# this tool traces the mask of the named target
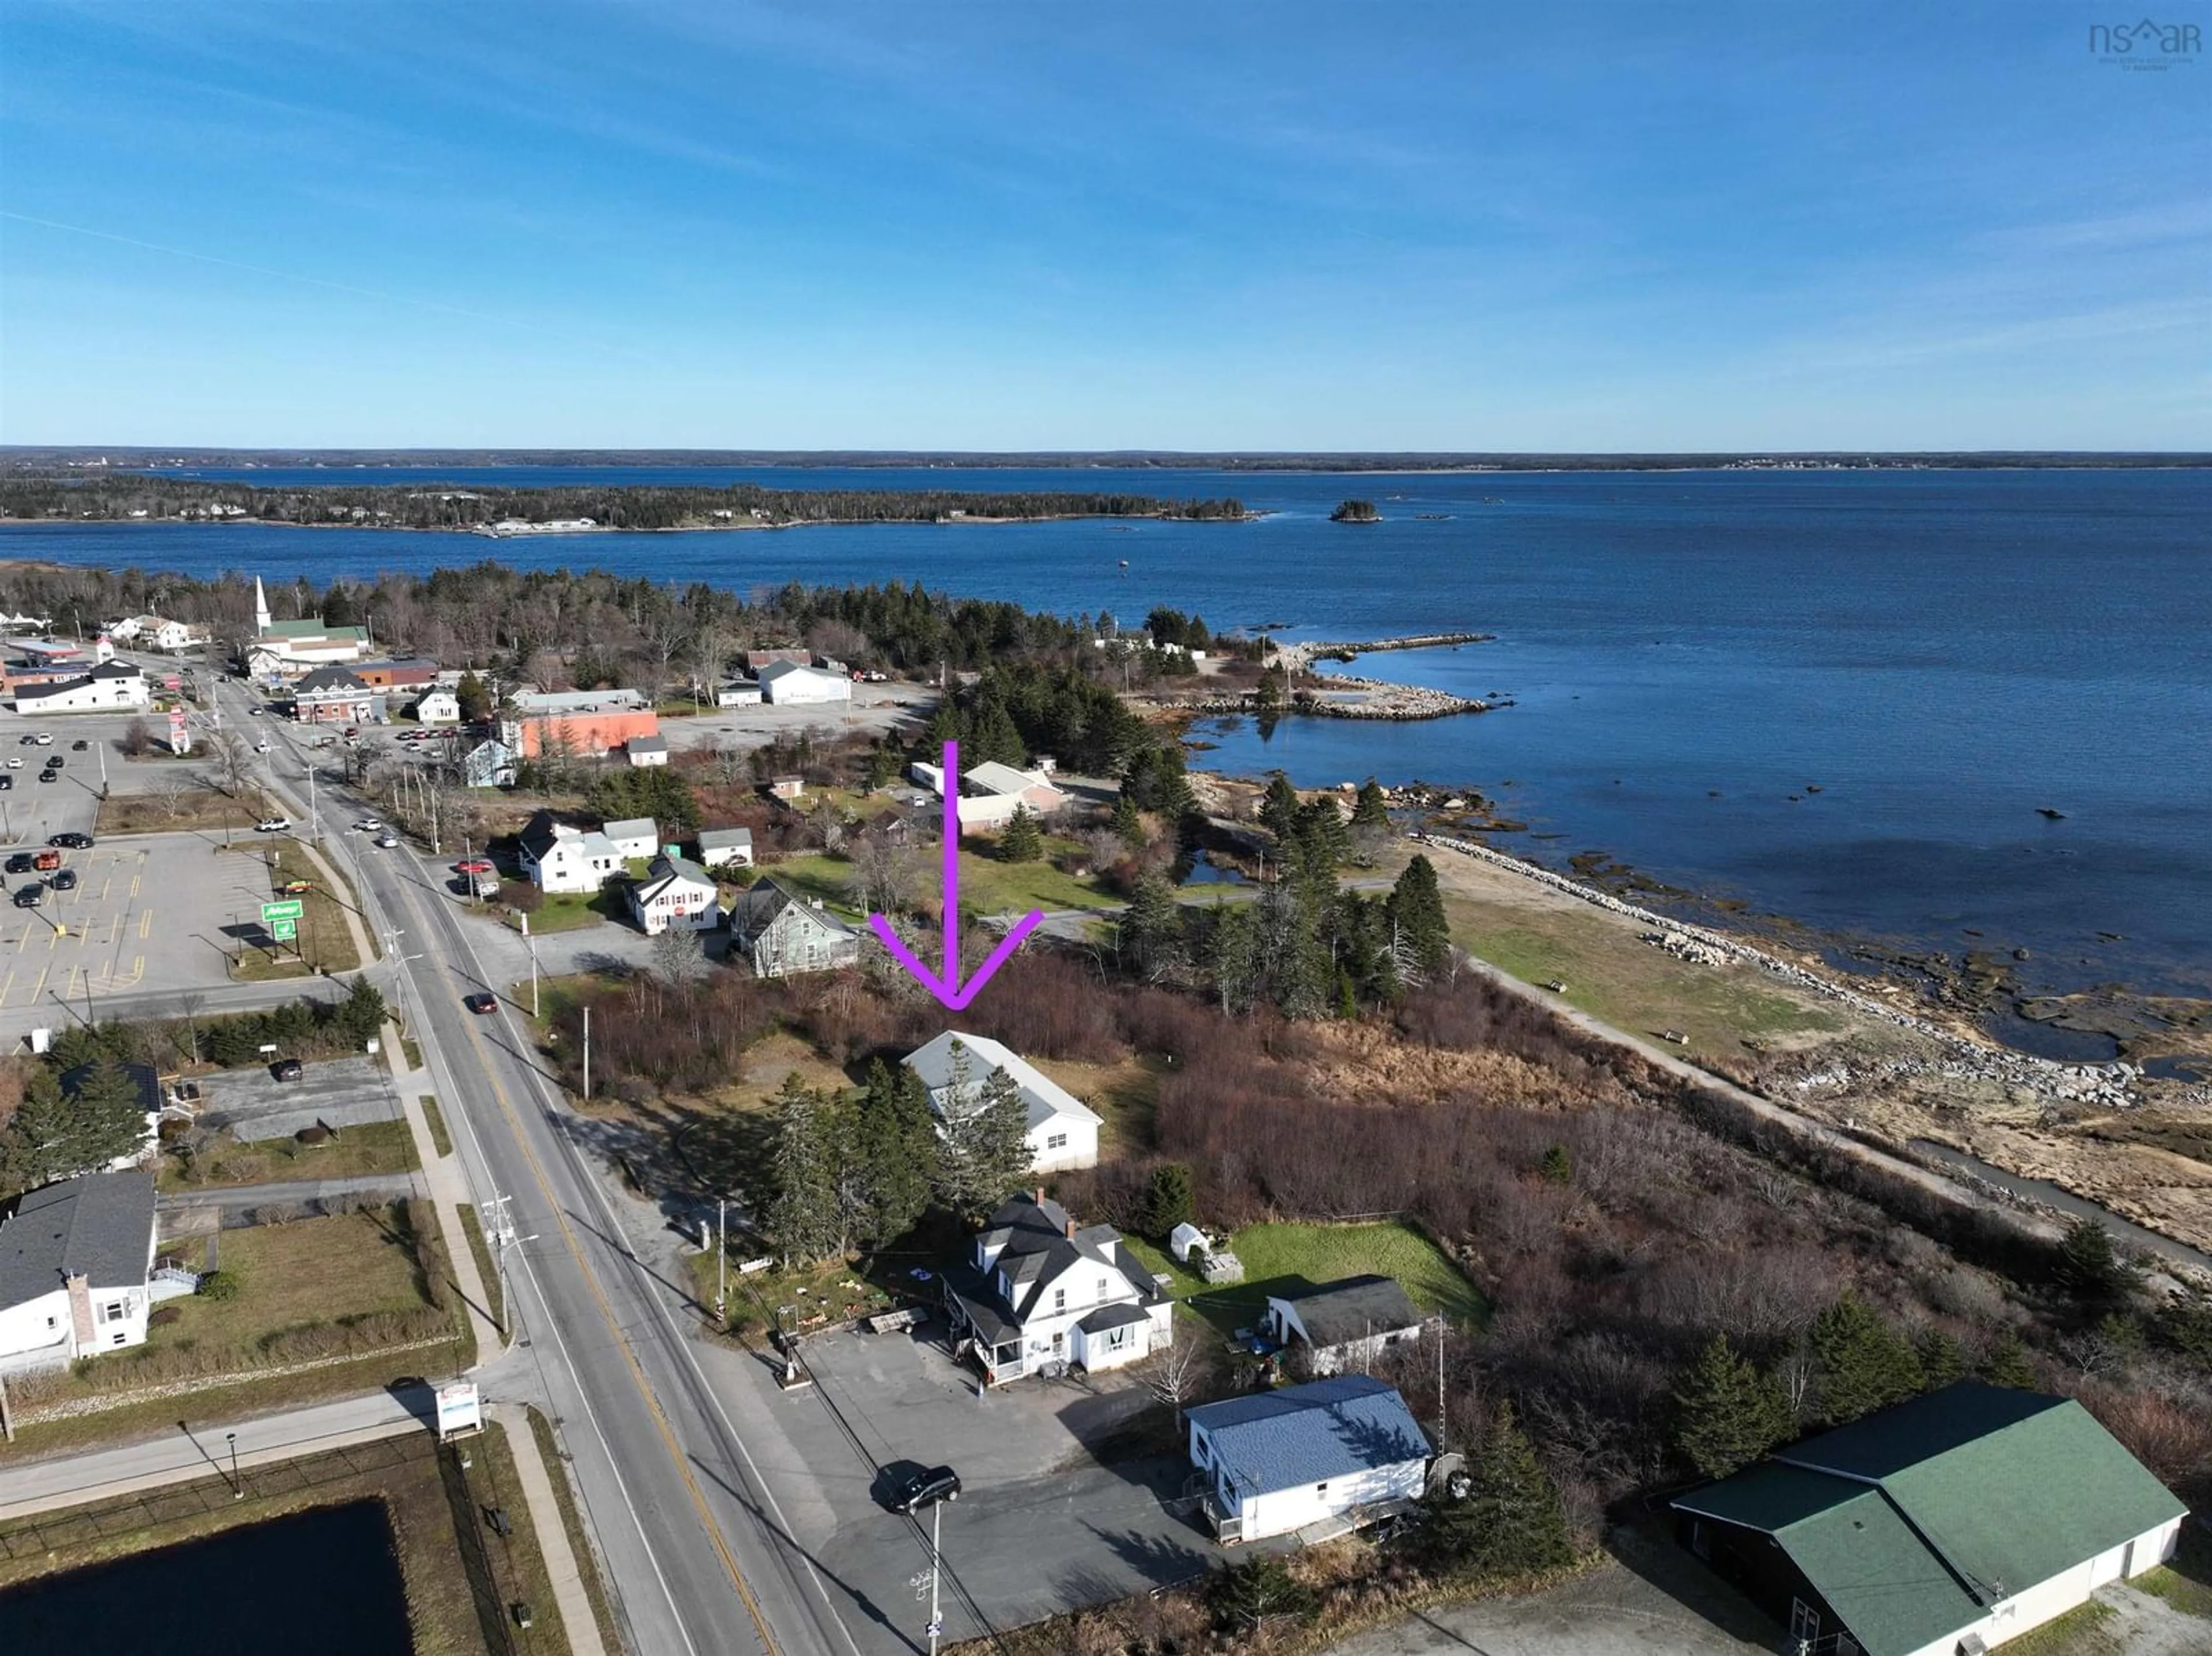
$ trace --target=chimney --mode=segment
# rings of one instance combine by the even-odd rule
[[[1046,1199],[1046,1191],[1044,1187],[1039,1186],[1035,1189],[1033,1198],[1035,1204],[1042,1208]]]
[[[1076,1220],[1071,1216],[1066,1221],[1065,1232],[1066,1238],[1072,1241],[1076,1239],[1078,1226]]]
[[[90,1351],[94,1346],[95,1332],[87,1277],[80,1273],[64,1275],[76,1350],[81,1354]]]

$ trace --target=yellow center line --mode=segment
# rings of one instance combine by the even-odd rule
[[[746,1607],[769,1656],[781,1656],[781,1650],[769,1630],[764,1617],[721,1532],[629,1341],[581,1250],[562,1204],[559,1202],[533,1149],[525,1137],[518,1112],[477,1043],[483,1038],[472,1034],[469,1046],[509,1124],[515,1139],[617,1345],[621,1351],[678,1471],[726,1569]]]
[[[139,894],[141,880],[143,877],[141,873],[134,872],[131,879],[130,895],[132,899],[136,899]]]

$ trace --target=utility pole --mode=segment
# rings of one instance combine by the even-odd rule
[[[1439,1314],[1437,1321],[1438,1421],[1437,1449],[1442,1453],[1446,1445],[1448,1424],[1446,1404],[1444,1340],[1446,1326],[1443,1318]]]
[[[520,915],[523,932],[529,943],[532,976],[532,1019],[539,1016],[539,974],[535,936],[531,931],[528,914],[525,913]],[[474,889],[476,876],[472,873],[468,877],[472,891]],[[588,1044],[586,1044],[586,1063],[588,1065]]]
[[[718,1197],[718,1212],[716,1229],[716,1242],[718,1259],[718,1280],[716,1310],[718,1319],[726,1319],[725,1314],[726,1282],[726,1197]]]
[[[933,1503],[932,1549],[930,1577],[931,1594],[931,1609],[927,1633],[929,1642],[929,1656],[937,1656],[942,1629],[939,1600],[939,1587],[941,1574],[941,1516],[945,1502],[941,1499]]]
[[[582,1023],[583,1054],[583,1097],[587,1102],[591,1095],[590,1006],[586,1004],[583,1009]]]

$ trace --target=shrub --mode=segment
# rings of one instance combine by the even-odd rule
[[[535,883],[528,880],[513,879],[501,881],[497,900],[507,908],[523,913],[535,913],[543,907],[544,892]]]
[[[200,1277],[197,1291],[199,1295],[214,1301],[222,1302],[234,1300],[241,1291],[242,1285],[238,1277],[231,1271],[219,1269],[206,1273]]]
[[[171,1325],[181,1320],[182,1313],[180,1307],[172,1305],[163,1305],[153,1308],[149,1313],[148,1319],[149,1327]]]
[[[331,1140],[335,1136],[329,1128],[317,1124],[300,1129],[295,1135],[295,1141],[301,1144],[309,1146],[320,1145]]]

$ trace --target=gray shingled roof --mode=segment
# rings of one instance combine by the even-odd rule
[[[1424,1318],[1396,1282],[1386,1275],[1364,1275],[1319,1285],[1304,1290],[1273,1295],[1294,1308],[1315,1346],[1328,1348],[1419,1325]]]
[[[1188,1409],[1185,1417],[1206,1433],[1215,1459],[1245,1494],[1267,1494],[1427,1457],[1431,1451],[1428,1441],[1396,1390],[1370,1376],[1355,1374]]]
[[[0,1307],[15,1306],[40,1297],[61,1286],[66,1275],[82,1274],[94,1289],[142,1285],[145,1281],[154,1230],[155,1198],[153,1178],[146,1171],[131,1170],[82,1176],[29,1192],[21,1198],[16,1214],[0,1225]]]

